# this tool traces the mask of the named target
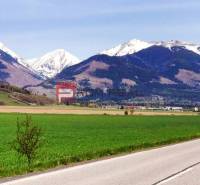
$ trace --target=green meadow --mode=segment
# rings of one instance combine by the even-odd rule
[[[97,159],[105,156],[141,150],[147,148],[156,147],[200,137],[200,116],[110,116],[106,115],[98,116],[93,115],[89,116],[75,115],[32,115],[33,121],[41,127],[43,132],[43,144],[35,161],[34,162],[33,171],[41,171],[50,168],[93,159]],[[12,176],[21,174],[25,174],[27,169],[25,158],[19,158],[15,152],[11,150],[10,143],[14,138],[16,134],[16,119],[23,120],[26,116],[22,114],[0,114],[0,177]]]
[[[25,104],[18,102],[9,97],[9,94],[5,92],[0,91],[0,103],[2,103],[6,105],[10,105],[14,106],[25,105]]]

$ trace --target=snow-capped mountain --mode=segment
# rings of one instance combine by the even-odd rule
[[[200,58],[198,45],[177,41],[170,41],[168,42],[152,42],[152,46],[132,54],[120,56],[111,56],[99,54],[91,57],[84,61],[78,64],[65,69],[50,80],[44,82],[40,85],[44,90],[47,86],[49,89],[53,89],[57,81],[66,80],[72,80],[76,82],[81,89],[89,93],[87,93],[86,99],[101,100],[112,100],[116,101],[120,100],[131,99],[137,97],[147,97],[158,96],[165,97],[171,101],[178,102],[180,100],[184,102],[194,102],[195,104],[200,101]]]
[[[135,53],[139,51],[147,48],[155,44],[151,43],[150,43],[143,41],[135,39],[133,39],[128,42],[121,44],[113,48],[106,50],[102,52],[101,53],[101,54],[105,54],[109,56],[122,56]]]
[[[24,60],[13,51],[7,47],[2,43],[0,41],[0,50],[8,54],[15,59],[20,63]]]
[[[49,53],[48,53],[40,58],[36,59],[26,60],[24,61],[24,65],[30,68],[34,71],[38,73],[45,78],[51,78],[62,71],[65,67],[68,67],[79,63],[80,62],[78,58],[77,58],[68,52],[63,49],[58,49],[54,51]]]
[[[196,53],[200,55],[200,45],[195,44],[188,42],[174,40],[168,41],[155,41],[147,42],[135,39],[134,39],[127,42],[119,45],[115,47],[105,51],[101,52],[101,54],[105,54],[109,56],[124,56],[129,54],[133,54],[138,52],[144,49],[148,48],[152,46],[161,46],[165,47],[169,49],[176,46],[185,48],[186,49]]]
[[[16,53],[7,47],[2,43],[0,41],[0,50],[6,53],[16,60],[19,63],[30,70],[34,73],[41,76],[41,77],[45,79],[54,77],[57,73],[61,72],[65,67],[68,67],[76,64],[80,62],[79,59],[74,56],[68,52],[63,49],[58,49],[52,52],[46,54],[40,58],[36,58],[28,60],[25,59],[16,54]]]
[[[170,40],[172,41],[168,41],[164,42],[166,41],[150,42],[153,43],[155,44],[153,45],[161,46],[171,49],[173,47],[182,47],[195,53],[200,55],[200,45],[194,44],[190,42],[181,41],[175,40]]]

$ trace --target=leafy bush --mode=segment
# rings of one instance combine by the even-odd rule
[[[41,129],[32,122],[32,120],[31,116],[26,115],[26,119],[25,120],[20,122],[21,121],[17,120],[17,129],[16,138],[13,142],[12,144],[12,148],[20,155],[26,158],[27,159],[28,167],[29,171],[31,168],[32,163],[35,158],[39,148],[40,148],[41,144]]]
[[[128,110],[125,110],[124,113],[124,115],[128,115]]]

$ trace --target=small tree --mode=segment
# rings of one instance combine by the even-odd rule
[[[134,109],[131,109],[130,112],[131,115],[135,114],[134,113]]]
[[[30,171],[32,164],[32,163],[35,158],[39,148],[40,148],[41,144],[41,134],[42,136],[41,130],[38,126],[33,123],[31,116],[27,115],[26,114],[26,119],[22,121],[19,121],[19,119],[17,119],[17,128],[16,137],[12,144],[12,148],[21,156],[25,157],[27,160],[28,166],[28,170]]]
[[[128,113],[128,110],[125,110],[124,112],[124,116],[125,114],[127,117]]]

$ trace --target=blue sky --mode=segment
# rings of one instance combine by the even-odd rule
[[[16,52],[20,55],[26,58],[31,58],[38,57],[49,51],[59,48],[63,48],[67,50],[82,59],[86,58],[101,51],[112,47],[118,44],[129,40],[135,38],[143,40],[169,40],[173,39],[189,41],[200,43],[200,0],[109,0],[1,0],[0,9],[0,41]]]

